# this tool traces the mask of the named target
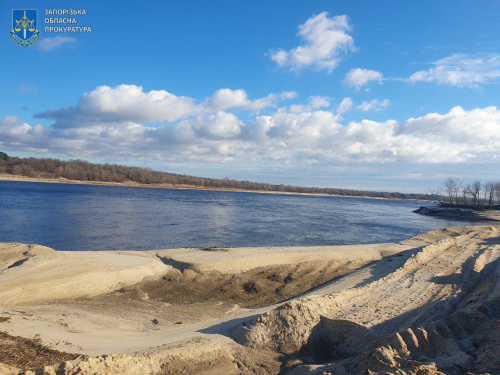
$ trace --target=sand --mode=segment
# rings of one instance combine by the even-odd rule
[[[47,348],[84,356],[58,364],[47,362],[44,374],[114,374],[221,373],[301,374],[306,373],[357,374],[369,372],[384,374],[497,373],[500,366],[500,227],[487,226],[457,228],[432,232],[395,244],[302,248],[252,248],[159,250],[150,252],[64,253],[37,246],[6,244],[0,245],[1,282],[0,305],[0,330],[14,336],[39,339]],[[290,299],[274,289],[279,284],[296,296]],[[86,291],[82,284],[96,276],[101,280]],[[230,298],[213,291],[230,284]],[[176,288],[184,291],[187,301],[177,300],[182,293],[174,293]],[[77,286],[69,291],[61,287],[66,283]],[[244,287],[251,279],[257,288]],[[253,302],[244,307],[245,299]]]
[[[10,305],[27,304],[58,299],[72,299],[84,297],[90,297],[110,292],[124,286],[134,284],[149,279],[160,278],[171,269],[152,254],[139,252],[58,252],[46,247],[35,245],[26,245],[14,243],[5,243],[0,245],[0,305],[6,306]]]
[[[216,272],[227,274],[236,274],[253,269],[282,265],[292,265],[318,261],[333,261],[345,263],[352,261],[370,261],[379,260],[386,256],[408,249],[409,244],[403,243],[389,244],[384,243],[380,244],[335,246],[291,247],[217,248],[193,249],[181,249],[161,250],[153,252],[167,263],[171,260],[172,265],[179,268],[185,267],[201,273]]]
[[[476,373],[499,373],[500,365],[500,263],[500,227],[470,227],[431,232],[428,236],[436,236],[435,241],[427,245],[401,254],[400,258],[384,260],[370,270],[358,270],[337,284],[335,292],[293,301],[262,315],[250,325],[240,327],[234,337],[242,344],[294,355],[313,356],[317,365],[295,360],[286,373],[358,373],[362,371],[401,373],[433,373],[438,368],[449,373],[461,373],[465,370]],[[373,276],[359,284],[359,277],[369,271]]]

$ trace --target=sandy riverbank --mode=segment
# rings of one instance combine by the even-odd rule
[[[180,249],[143,252],[58,252],[44,247],[13,244],[0,244],[0,330],[10,336],[0,336],[0,353],[14,353],[10,356],[0,354],[0,373],[16,373],[33,368],[21,361],[14,351],[20,347],[36,366],[49,365],[42,374],[154,374],[195,373],[199,374],[278,373],[356,374],[365,372],[403,374],[449,374],[467,371],[480,374],[500,368],[500,309],[500,230],[498,226],[456,228],[432,232],[395,244],[324,247],[196,249]],[[29,355],[19,336],[32,339],[33,355]],[[36,344],[48,350],[43,358],[37,357]]]
[[[23,176],[0,173],[0,181],[33,182],[64,184],[89,185],[111,186],[134,187],[166,189],[193,190],[224,191],[232,192],[249,193],[275,194],[286,195],[324,196],[331,197],[365,198],[372,199],[408,200],[409,201],[425,201],[425,199],[418,200],[414,199],[384,198],[380,197],[357,196],[339,195],[332,194],[312,193],[287,192],[271,191],[250,190],[227,188],[215,188],[203,187],[192,185],[162,184],[143,184],[130,181],[126,182],[107,182],[93,181],[71,180],[64,178],[34,178]]]
[[[422,207],[412,212],[428,216],[440,217],[448,219],[456,220],[477,221],[500,221],[500,210],[478,210],[466,208],[452,207],[448,207],[432,206],[428,207],[424,206],[420,206]]]

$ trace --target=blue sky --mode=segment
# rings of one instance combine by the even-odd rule
[[[3,1],[1,6],[0,21],[4,26],[4,38],[0,38],[2,54],[0,74],[0,149],[14,155],[71,158],[145,166],[166,171],[214,177],[229,177],[276,183],[409,191],[425,191],[449,175],[467,179],[498,179],[500,148],[500,116],[498,110],[500,71],[500,1],[445,1],[411,2],[389,1],[151,1],[136,2],[30,1]],[[41,40],[26,49],[15,45],[9,38],[12,8],[38,8]],[[86,9],[87,15],[77,17],[79,25],[92,27],[92,33],[43,33],[44,8]]]

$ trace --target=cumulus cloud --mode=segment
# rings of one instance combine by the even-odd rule
[[[288,51],[281,49],[271,51],[270,58],[280,67],[288,68],[293,71],[297,72],[305,68],[314,68],[318,70],[326,70],[329,74],[336,68],[341,60],[343,55],[356,50],[353,38],[348,33],[351,28],[348,17],[344,15],[331,17],[326,11],[309,18],[305,23],[299,26],[298,36],[303,40],[303,44]]]
[[[152,90],[146,93],[142,87],[133,85],[121,85],[114,87],[100,86],[88,93],[84,93],[75,106],[68,106],[58,109],[53,109],[39,113],[35,117],[55,120],[54,128],[68,128],[88,126],[106,123],[118,123],[126,121],[135,123],[150,124],[154,123],[171,122],[190,117],[214,113],[222,110],[237,109],[258,111],[268,107],[275,107],[279,101],[294,98],[297,94],[293,92],[285,92],[277,94],[272,93],[261,99],[249,100],[244,90],[238,90],[222,89],[217,91],[210,97],[203,102],[197,103],[195,99],[183,96],[177,96],[164,90]]]
[[[390,107],[390,101],[387,99],[380,101],[376,99],[375,99],[368,101],[363,101],[359,106],[358,104],[357,109],[364,112],[373,111],[380,111],[385,110],[389,105]]]
[[[199,111],[193,98],[177,96],[163,90],[144,92],[141,86],[130,85],[120,85],[113,88],[106,86],[101,86],[88,93],[84,93],[75,107],[69,106],[58,109],[53,109],[39,113],[34,117],[56,119],[55,127],[62,128],[79,127],[94,124],[128,121],[140,123],[149,123],[173,121],[193,115]]]
[[[278,102],[282,100],[293,99],[298,95],[294,92],[284,92],[277,94],[272,93],[265,97],[253,101],[248,99],[247,94],[243,89],[236,90],[226,89],[220,89],[213,94],[205,103],[206,109],[209,111],[220,110],[224,110],[232,108],[238,108],[246,110],[253,110],[258,111],[270,107],[276,107]]]
[[[355,88],[359,92],[360,88],[368,84],[373,81],[378,81],[376,82],[383,83],[384,78],[382,73],[374,70],[370,70],[366,69],[357,68],[355,69],[351,69],[346,75],[343,82],[346,85],[351,88]]]
[[[65,44],[72,44],[76,43],[76,39],[73,37],[69,37],[55,36],[57,37],[49,38],[45,38],[39,41],[36,45],[37,48],[42,51],[47,52]]]
[[[287,109],[291,112],[298,113],[300,112],[311,111],[330,106],[331,98],[323,96],[310,96],[306,105],[300,104],[296,104],[292,105]]]
[[[345,97],[338,106],[337,108],[337,112],[338,114],[342,114],[350,111],[353,107],[353,100],[349,97]]]
[[[417,118],[412,118],[400,123],[393,120],[378,122],[367,119],[343,124],[341,114],[354,106],[351,99],[346,97],[337,109],[326,110],[331,101],[324,97],[311,97],[301,110],[292,111],[279,108],[270,114],[260,115],[255,113],[248,119],[243,120],[235,114],[224,110],[208,113],[206,108],[254,108],[247,103],[251,101],[239,92],[235,94],[239,100],[222,100],[220,106],[209,104],[213,96],[197,105],[185,98],[166,93],[145,93],[136,88],[136,94],[125,104],[116,102],[114,96],[105,96],[108,100],[94,102],[86,97],[76,106],[53,110],[52,115],[63,110],[66,123],[74,123],[67,117],[72,114],[84,120],[79,126],[61,126],[60,117],[54,116],[54,124],[50,126],[28,124],[16,116],[8,116],[0,120],[0,148],[7,150],[62,154],[74,157],[136,158],[138,154],[142,157],[174,161],[244,162],[253,161],[302,165],[317,163],[325,164],[366,162],[373,163],[399,162],[414,163],[458,163],[471,161],[488,163],[500,156],[500,110],[495,107],[479,108],[468,111],[458,106],[443,114],[433,113]],[[201,106],[197,115],[167,124],[152,124],[159,119],[178,118],[183,111],[172,113],[171,100],[180,101],[190,108]],[[97,115],[90,120],[87,116],[91,107]],[[116,114],[117,108],[125,112]],[[161,108],[165,102],[168,110]],[[214,97],[219,99],[220,93]]]
[[[461,87],[467,87],[476,88],[483,84],[498,83],[500,80],[500,55],[496,54],[492,54],[484,56],[475,56],[464,54],[455,54],[431,63],[435,66],[427,70],[418,71],[411,75],[407,80],[412,83],[421,82],[435,82],[439,84],[443,84]]]
[[[458,106],[453,108],[446,114],[431,113],[425,116],[417,118],[411,118],[404,122],[398,131],[403,134],[415,134],[421,136],[427,136],[435,138],[444,139],[454,143],[481,145],[486,148],[495,149],[498,145],[500,138],[500,111],[495,107],[487,107],[483,109],[478,108],[470,111],[465,111],[462,107]]]

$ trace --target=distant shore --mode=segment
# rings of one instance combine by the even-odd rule
[[[170,184],[143,184],[130,181],[124,182],[85,181],[79,180],[72,180],[64,178],[35,178],[23,176],[0,173],[0,181],[31,182],[62,184],[91,185],[108,186],[135,187],[164,189],[195,190],[221,191],[226,192],[256,193],[269,194],[292,195],[315,196],[336,197],[357,198],[404,201],[431,201],[423,199],[410,199],[394,198],[376,197],[364,196],[344,195],[320,193],[281,192],[279,191],[255,190],[250,190],[231,188],[219,188],[190,185]]]

